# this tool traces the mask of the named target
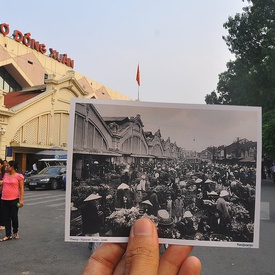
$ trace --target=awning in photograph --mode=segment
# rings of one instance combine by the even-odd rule
[[[144,155],[134,154],[129,155],[132,157],[145,158],[155,158],[155,156],[149,155]]]
[[[170,159],[170,157],[166,156],[153,156],[157,159]]]
[[[73,154],[79,154],[92,155],[107,156],[113,157],[115,156],[119,157],[123,155],[119,153],[109,152],[97,152],[81,151],[73,151]]]

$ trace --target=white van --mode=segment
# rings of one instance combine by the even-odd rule
[[[53,166],[57,166],[62,165],[66,166],[67,164],[67,159],[39,159],[37,163],[37,167],[38,171],[40,171],[46,167]]]

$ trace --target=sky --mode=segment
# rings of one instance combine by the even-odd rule
[[[168,1],[160,0],[141,0],[137,1],[121,0],[115,0],[43,1],[36,2],[31,0],[17,1],[7,1],[1,9],[0,22],[9,24],[12,31],[16,29],[24,33],[31,32],[31,37],[62,53],[67,53],[74,61],[76,71],[98,82],[135,100],[158,102],[205,104],[205,96],[215,90],[218,82],[218,75],[226,70],[226,64],[230,59],[234,59],[222,38],[227,32],[223,27],[229,16],[233,16],[237,13],[241,13],[243,7],[248,5],[246,1],[238,0],[199,0],[195,1],[175,0]],[[140,88],[136,81],[136,74],[138,63],[140,67]]]
[[[256,141],[260,142],[260,108],[254,107],[226,106],[216,106],[192,104],[159,103],[137,102],[105,101],[107,100],[96,101],[90,100],[85,102],[89,104],[93,103],[102,117],[134,117],[139,113],[144,126],[143,131],[149,131],[155,134],[159,129],[162,137],[165,141],[169,138],[172,143],[176,142],[177,145],[188,150],[195,150],[199,152],[209,147],[213,146],[217,147],[223,145],[231,145],[237,138],[241,139],[245,138],[252,141]]]

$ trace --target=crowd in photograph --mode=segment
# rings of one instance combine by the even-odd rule
[[[201,240],[228,241],[249,242],[253,241],[255,203],[256,172],[255,167],[210,163],[205,163],[193,165],[177,160],[166,160],[158,161],[148,160],[133,164],[123,164],[117,165],[112,170],[102,173],[96,169],[85,179],[74,179],[72,183],[71,224],[71,235],[110,236],[127,237],[132,224],[139,217],[146,216],[154,221],[157,226],[160,238],[167,238]],[[81,223],[76,223],[81,218]]]

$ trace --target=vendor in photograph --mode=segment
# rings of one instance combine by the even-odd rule
[[[201,186],[203,194],[203,199],[208,199],[208,197],[207,193],[210,193],[211,192],[210,183],[212,183],[212,180],[208,179],[206,179],[205,182],[202,183]]]
[[[102,197],[97,194],[91,194],[84,200],[83,205],[80,210],[81,211],[82,221],[82,234],[86,236],[90,236],[99,237],[99,232],[102,226],[104,221],[103,212],[99,210],[100,205],[100,201],[99,201]],[[89,247],[91,249],[90,250],[94,251],[97,245],[97,243],[90,243]]]
[[[212,201],[214,204],[216,202],[219,196],[217,192],[213,191],[209,192],[207,192],[208,199]],[[222,193],[222,190],[221,191]]]
[[[140,207],[140,214],[146,214],[151,215],[151,208],[153,207],[152,203],[148,200],[144,200],[146,201],[142,201]]]
[[[158,211],[160,208],[159,200],[158,197],[157,192],[155,188],[153,188],[149,197],[150,202],[152,203],[152,207],[151,207],[150,211],[152,215],[157,216]]]
[[[191,212],[190,211],[186,211],[183,216],[183,220],[181,221],[177,224],[177,228],[181,235],[181,238],[186,239],[193,239],[194,237],[195,232],[193,220],[193,216]]]
[[[200,209],[202,209],[204,205],[203,204],[203,194],[201,188],[199,188],[197,189],[196,198],[196,206]]]
[[[122,174],[121,177],[121,182],[124,183],[129,184],[130,180],[129,171],[128,169],[125,169]]]
[[[214,213],[210,216],[211,224],[211,230],[214,232],[212,233],[225,235],[228,233],[227,226],[223,218],[222,217],[221,213],[217,208]]]
[[[203,234],[203,235],[205,239],[208,239],[209,235],[210,235],[211,231],[212,230],[210,225],[209,218],[206,216],[202,216],[200,219],[199,223],[198,224],[198,231]]]
[[[242,196],[242,183],[238,180],[234,177],[236,176],[232,176],[230,180],[230,189],[231,193],[234,198],[241,198]]]
[[[229,192],[225,190],[222,190],[220,193],[218,200],[217,198],[216,206],[216,210],[217,208],[220,212],[222,217],[226,223],[230,223],[231,217],[230,217],[228,205],[227,200],[229,196]]]
[[[129,188],[129,185],[123,183],[119,185],[116,191],[115,198],[115,209],[117,210],[123,208],[129,209],[134,206],[132,198],[131,191]]]

